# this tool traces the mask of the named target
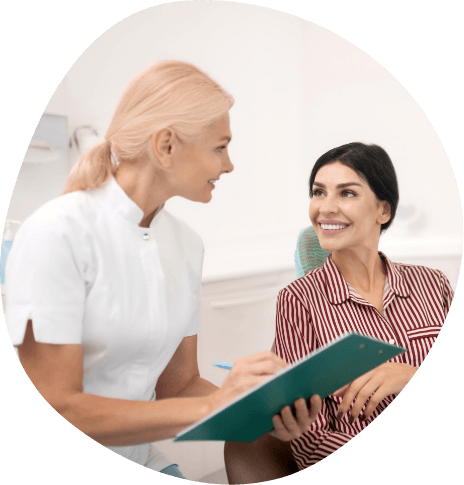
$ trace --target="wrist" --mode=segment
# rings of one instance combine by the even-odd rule
[[[205,400],[204,401],[204,405],[203,409],[205,413],[204,416],[206,416],[210,414],[214,411],[219,407],[218,391],[217,390],[201,399]]]
[[[418,369],[418,367],[415,367],[409,364],[402,364],[412,370],[412,375],[416,374],[415,373]]]

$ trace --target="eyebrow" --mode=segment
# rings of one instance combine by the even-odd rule
[[[355,182],[350,182],[346,183],[338,184],[336,187],[336,189],[340,189],[355,185],[358,186],[362,187],[363,186],[359,183]],[[313,184],[323,188],[326,188],[325,184],[318,182],[315,181]]]
[[[229,136],[225,136],[220,140],[219,140],[220,142],[225,141],[229,142],[231,141],[231,137]]]

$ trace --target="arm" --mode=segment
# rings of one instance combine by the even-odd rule
[[[211,404],[206,398],[186,399],[174,399],[162,402],[133,401],[101,397],[83,392],[83,345],[59,345],[39,343],[35,341],[31,324],[29,320],[23,344],[18,347],[19,358],[33,384],[51,406],[74,426],[103,445],[130,445],[168,438],[187,426],[211,412],[212,408]]]
[[[350,421],[353,422],[359,415],[364,405],[368,402],[365,410],[360,420],[368,419],[372,413],[382,400],[388,396],[400,393],[416,372],[417,368],[407,364],[399,363],[387,362],[360,377],[337,392],[338,395],[343,395],[343,399],[338,411],[338,418],[348,411],[350,405],[354,401],[353,407],[351,411]],[[441,294],[444,319],[448,314],[454,295],[454,293],[448,280],[442,272],[438,271],[439,277],[439,290]],[[441,325],[445,322],[441,321],[436,323]]]
[[[369,401],[360,420],[368,419],[382,400],[391,395],[400,393],[418,369],[407,364],[390,362],[379,365],[379,366],[356,379],[336,393],[334,393],[339,395],[343,393],[343,398],[338,410],[337,418],[341,418],[343,414],[347,412],[353,400],[355,400],[349,420],[351,424],[359,415],[364,405]]]
[[[215,385],[200,377],[197,360],[197,335],[184,338],[168,365],[159,378],[156,388],[157,399],[163,399],[175,397],[189,397],[210,396],[216,391],[222,392]],[[273,419],[275,429],[269,433],[273,437],[283,441],[288,441],[295,437],[299,437],[309,426],[314,416],[320,407],[314,397],[312,409],[308,411],[305,399],[300,399],[295,402],[295,406],[297,414],[297,419],[294,418],[289,406],[282,409],[281,416],[275,415]],[[234,378],[233,369],[230,374]],[[250,365],[249,356],[246,360]],[[286,365],[280,358],[279,361]]]
[[[228,378],[222,387],[210,393],[211,387],[202,380],[194,379],[190,384],[179,389],[181,395],[185,395],[193,391],[194,395],[204,394],[198,397],[175,397],[163,399],[159,401],[134,401],[102,397],[83,392],[83,347],[79,344],[70,344],[62,345],[38,343],[34,338],[32,324],[29,320],[23,343],[18,348],[19,358],[27,374],[36,388],[53,408],[73,425],[103,445],[114,445],[119,446],[132,445],[170,438],[183,429],[206,416],[219,407],[286,366],[285,362],[268,352],[264,352],[237,360]],[[164,394],[161,385],[160,392]]]
[[[288,406],[282,410],[282,416],[287,419],[286,426],[288,432],[276,439],[272,432],[265,435],[250,443],[244,443],[226,442],[224,449],[225,466],[229,483],[239,484],[254,483],[282,478],[298,471],[298,467],[294,459],[289,440],[299,438],[317,418],[320,412],[322,403],[319,396],[311,396],[311,409],[308,411],[305,399],[295,401],[295,407],[299,412],[303,419],[295,420]],[[291,297],[288,301],[289,294],[280,291],[277,304],[276,327],[276,336],[271,351],[285,355],[286,361],[295,362],[300,356],[292,356],[292,349],[282,349],[287,341],[299,342],[299,349],[304,348],[306,353],[310,352],[300,333],[287,318],[294,312],[287,312],[288,304],[298,304]],[[276,421],[277,415],[273,419],[275,427],[282,425]]]
[[[200,377],[197,359],[197,334],[184,338],[167,366],[159,378],[156,387],[156,395],[158,400],[175,397],[194,397],[207,396],[219,389],[214,384]]]

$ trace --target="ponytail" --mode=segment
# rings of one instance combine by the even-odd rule
[[[109,142],[105,141],[91,148],[82,155],[71,171],[68,177],[64,194],[80,190],[85,190],[97,188],[106,182],[111,175],[115,173],[117,166],[112,160],[111,147]]]

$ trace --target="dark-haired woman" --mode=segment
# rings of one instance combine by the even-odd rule
[[[380,234],[390,226],[394,218],[399,200],[397,179],[393,165],[387,153],[380,146],[352,143],[331,150],[318,159],[311,173],[309,187],[311,200],[309,215],[322,248],[332,253],[322,267],[308,273],[279,292],[277,308],[275,353],[290,364],[348,331],[353,331],[407,348],[407,352],[392,359],[355,380],[338,392],[323,400],[322,410],[308,432],[290,442],[291,451],[299,470],[314,464],[333,452],[361,431],[386,408],[409,381],[423,361],[434,342],[447,315],[453,296],[453,292],[447,279],[440,271],[420,266],[394,263],[378,250]],[[238,461],[246,446],[227,444],[226,457],[231,483],[248,483],[246,466],[231,468],[231,462]],[[256,453],[265,456],[273,447],[288,453],[288,449],[264,436],[259,445],[255,444]],[[262,481],[255,467],[255,481]],[[234,469],[240,471],[241,476],[232,476]]]

